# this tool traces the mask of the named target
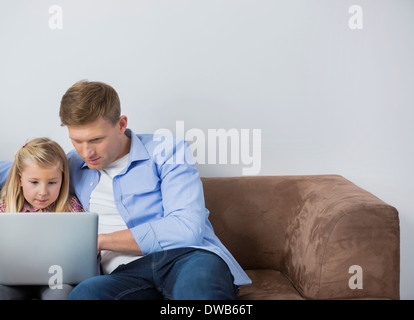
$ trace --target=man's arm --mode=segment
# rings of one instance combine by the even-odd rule
[[[6,161],[0,161],[0,187],[1,189],[4,185],[6,181],[7,177],[9,173],[9,171],[12,165],[12,162]]]
[[[163,214],[163,218],[147,221],[130,229],[143,254],[145,255],[153,252],[176,248],[200,245],[204,237],[208,212],[205,207],[203,189],[198,170],[194,164],[191,151],[187,143],[183,139],[178,139],[173,142],[174,147],[170,150],[158,150],[161,152],[154,152],[154,158],[158,166],[158,173],[161,180],[161,187]],[[162,154],[163,163],[155,158]]]
[[[104,234],[98,234],[98,255],[101,250],[105,250],[118,251],[133,254],[142,255],[141,250],[134,238],[130,230],[126,229],[127,230],[117,231],[112,233]]]
[[[205,208],[203,190],[198,171],[193,162],[191,150],[186,142],[181,139],[174,143],[174,148],[170,150],[163,150],[166,154],[162,156],[163,161],[157,161],[161,187],[163,214],[161,219],[150,220],[129,229],[98,236],[98,250],[110,250],[143,255],[158,251],[181,247],[186,247],[200,244],[204,236],[205,225],[208,212]]]

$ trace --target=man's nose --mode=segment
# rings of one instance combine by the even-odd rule
[[[85,144],[82,146],[81,155],[83,159],[90,159],[94,152],[92,148],[91,148],[89,144]]]

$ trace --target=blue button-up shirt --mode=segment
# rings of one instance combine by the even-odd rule
[[[113,188],[115,203],[119,213],[132,233],[141,250],[144,255],[158,251],[183,247],[192,247],[205,249],[215,253],[225,261],[233,275],[235,285],[251,284],[251,281],[234,258],[215,235],[211,224],[208,219],[209,211],[205,208],[203,187],[189,147],[185,141],[172,136],[136,135],[128,128],[125,133],[131,138],[131,145],[127,167],[113,179]],[[71,192],[77,195],[86,211],[89,211],[89,202],[91,194],[99,180],[99,171],[90,169],[74,149],[68,155],[71,177]]]
[[[0,188],[2,188],[3,187],[5,183],[10,169],[12,165],[12,162],[6,161],[0,161]]]

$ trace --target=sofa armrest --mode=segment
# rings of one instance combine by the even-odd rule
[[[283,271],[303,297],[310,299],[354,299],[358,298],[379,299],[399,299],[400,243],[399,217],[396,209],[342,177],[333,176],[310,176],[300,181],[299,190],[302,201],[289,221],[286,237]]]

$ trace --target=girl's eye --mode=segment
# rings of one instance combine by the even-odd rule
[[[37,184],[39,182],[35,181],[31,181],[32,184]]]
[[[50,185],[53,185],[57,183],[54,181],[49,182]]]

